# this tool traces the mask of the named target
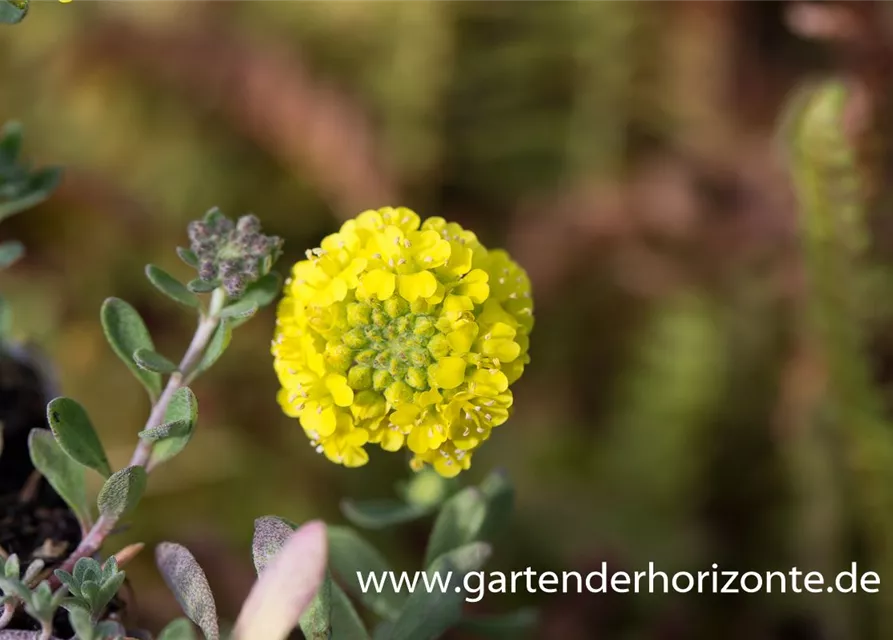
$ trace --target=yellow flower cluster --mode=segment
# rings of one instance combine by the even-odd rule
[[[286,414],[299,419],[312,444],[334,462],[355,468],[369,461],[365,446],[371,442],[390,452],[406,447],[414,454],[410,465],[417,470],[427,463],[443,476],[452,477],[470,466],[472,452],[490,436],[491,429],[507,421],[513,398],[508,386],[520,377],[526,363],[533,320],[529,278],[504,250],[487,251],[472,232],[436,216],[421,223],[417,214],[403,207],[367,211],[350,220],[295,265],[278,310],[277,332],[271,349],[282,388],[277,398]]]

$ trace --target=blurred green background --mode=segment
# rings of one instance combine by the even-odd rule
[[[394,204],[457,221],[475,231],[487,246],[505,246],[532,277],[536,310],[530,366],[515,388],[515,414],[476,456],[469,481],[504,466],[518,485],[518,509],[509,536],[499,544],[491,568],[593,571],[603,562],[633,572],[653,561],[664,571],[724,568],[785,570],[803,561],[805,534],[796,516],[784,436],[811,416],[821,371],[805,342],[797,308],[804,292],[794,203],[774,132],[785,96],[802,78],[840,62],[833,48],[793,36],[785,20],[786,2],[85,2],[69,3],[36,2],[23,25],[0,31],[0,121],[15,118],[25,123],[29,158],[66,167],[64,184],[48,203],[3,225],[0,237],[21,239],[29,249],[25,260],[3,275],[2,288],[16,310],[16,333],[53,355],[64,391],[91,411],[116,466],[126,461],[148,409],[145,394],[107,347],[97,317],[104,297],[121,296],[140,308],[162,352],[177,357],[191,336],[191,317],[157,295],[141,274],[147,261],[188,278],[173,249],[186,243],[185,225],[215,204],[231,216],[252,212],[287,243],[281,272],[344,221],[364,209]],[[253,518],[267,514],[342,522],[337,503],[344,497],[386,497],[407,473],[405,458],[380,451],[359,471],[337,467],[314,453],[298,425],[279,412],[269,347],[275,315],[269,308],[241,329],[222,362],[196,385],[201,425],[193,446],[151,478],[149,493],[128,530],[112,542],[176,540],[192,548],[207,571],[224,615],[233,617],[254,576],[249,553]],[[498,612],[526,603],[542,607],[541,638],[819,638],[823,595],[517,595],[489,595],[476,610]],[[146,551],[129,570],[136,616],[152,628],[177,613]],[[418,567],[429,522],[372,537],[400,569]]]

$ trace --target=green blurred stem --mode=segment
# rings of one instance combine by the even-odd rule
[[[219,315],[226,301],[226,294],[221,287],[213,292],[208,311],[202,315],[192,340],[176,371],[170,375],[165,389],[153,407],[143,429],[151,429],[162,424],[169,405],[176,392],[195,378],[198,366],[220,321]],[[103,514],[60,568],[71,573],[76,562],[83,557],[89,557],[96,553],[117,524],[118,516]],[[146,468],[147,473],[153,469],[150,460],[154,443],[140,439],[128,466],[141,466]],[[51,579],[51,584],[54,588],[58,586],[55,574]]]

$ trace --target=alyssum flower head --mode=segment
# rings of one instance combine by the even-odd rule
[[[519,378],[528,360],[528,337],[533,325],[530,283],[526,273],[502,250],[487,251],[472,232],[436,216],[423,221],[406,207],[366,211],[323,240],[321,247],[307,252],[307,259],[295,265],[278,310],[277,330],[272,349],[281,386],[278,399],[286,414],[299,419],[312,444],[334,462],[355,468],[369,461],[365,446],[373,442],[389,452],[406,447],[414,454],[411,465],[417,470],[427,463],[448,478],[469,467],[472,454],[508,416],[513,399],[509,385]]]

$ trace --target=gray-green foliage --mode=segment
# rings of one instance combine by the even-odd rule
[[[510,521],[513,491],[506,475],[499,470],[487,477],[481,485],[466,488],[450,496],[452,483],[431,472],[420,472],[401,492],[404,499],[342,504],[343,512],[354,524],[370,529],[381,529],[437,512],[424,563],[424,570],[432,584],[435,572],[442,577],[452,571],[452,582],[446,591],[424,589],[420,573],[414,592],[398,591],[388,581],[382,589],[363,589],[358,579],[358,572],[365,580],[371,573],[380,578],[393,569],[384,556],[358,532],[348,527],[328,527],[329,574],[301,621],[301,628],[306,637],[314,639],[351,640],[371,637],[346,593],[350,594],[380,619],[373,633],[376,640],[421,640],[438,638],[452,628],[459,626],[478,629],[496,637],[523,638],[537,623],[535,611],[523,610],[483,619],[464,616],[462,606],[467,593],[455,590],[468,572],[481,570],[493,551],[490,543]],[[269,516],[256,520],[253,550],[256,568],[261,573],[295,527],[284,519]]]
[[[76,563],[72,573],[62,570],[56,570],[55,574],[62,584],[68,588],[69,596],[63,603],[69,610],[79,608],[87,612],[95,620],[103,613],[125,580],[125,573],[119,570],[115,557],[111,557],[102,565],[92,558],[82,558]]]
[[[198,421],[198,402],[187,384],[217,361],[231,341],[233,329],[275,298],[280,285],[279,275],[269,272],[282,241],[262,235],[255,217],[242,218],[238,224],[228,222],[216,209],[211,217],[220,228],[231,227],[234,233],[220,248],[219,280],[206,299],[155,266],[148,266],[145,273],[152,285],[198,315],[195,337],[178,365],[156,352],[150,331],[137,310],[122,299],[110,298],[102,305],[101,322],[110,346],[148,392],[153,405],[151,415],[139,434],[138,445],[129,465],[116,471],[111,467],[98,433],[84,406],[69,398],[56,398],[47,406],[48,429],[36,428],[29,435],[29,451],[35,466],[78,517],[86,540],[94,545],[78,550],[51,578],[64,586],[53,592],[50,580],[34,586],[26,579],[19,579],[16,557],[6,563],[7,574],[0,583],[5,605],[21,606],[44,626],[51,625],[52,614],[63,600],[79,640],[102,640],[119,637],[123,632],[116,624],[100,619],[125,579],[113,556],[101,566],[92,557],[117,522],[135,509],[146,489],[148,472],[179,454],[189,442]],[[213,599],[198,567],[183,548],[165,547],[158,553],[163,572],[189,615],[209,640],[219,637]],[[88,467],[106,478],[96,500],[99,519],[95,522],[84,479]],[[189,623],[175,622],[160,636],[169,640],[189,640],[193,633]],[[201,267],[197,252],[207,261],[208,249],[193,242],[193,249],[178,251],[185,262]],[[8,134],[0,148],[0,179],[4,153],[14,156],[18,149]],[[230,277],[231,292],[223,286],[234,259],[240,266],[238,287]],[[0,182],[0,208],[5,193]]]

